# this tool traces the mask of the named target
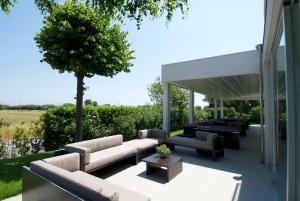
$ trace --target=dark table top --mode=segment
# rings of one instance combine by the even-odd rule
[[[147,162],[145,163],[150,163],[162,166],[162,167],[166,167],[173,166],[171,165],[181,160],[183,159],[180,157],[175,156],[171,154],[166,158],[161,158],[159,154],[154,154],[150,156],[143,159],[142,161]]]

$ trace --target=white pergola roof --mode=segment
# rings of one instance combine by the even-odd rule
[[[164,65],[162,67],[162,82],[167,82],[193,91],[220,99],[221,98],[225,100],[258,100],[260,96],[260,63],[259,52],[255,50],[249,51],[219,56],[200,59]],[[277,80],[282,81],[283,76],[279,76]],[[277,61],[279,64],[281,61]]]

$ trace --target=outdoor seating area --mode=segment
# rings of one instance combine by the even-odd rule
[[[193,123],[185,125],[183,129],[184,131],[182,136],[187,137],[195,138],[196,136],[196,132],[202,131],[203,132],[212,132],[216,133],[220,136],[223,136],[224,140],[224,147],[232,149],[240,149],[240,137],[245,137],[247,134],[247,129],[249,129],[249,125],[248,121],[245,120],[240,118],[222,118],[218,119],[213,119],[206,121],[198,123]]]
[[[234,200],[265,200],[272,196],[271,181],[266,174],[268,168],[257,163],[259,150],[259,127],[252,127],[247,137],[241,139],[241,151],[226,149],[226,155],[215,162],[210,160],[203,154],[184,146],[175,147],[169,159],[161,159],[155,154],[145,158],[137,163],[132,160],[125,160],[133,156],[131,151],[125,152],[139,143],[136,142],[160,137],[163,132],[159,130],[144,130],[139,132],[139,139],[123,142],[122,135],[118,135],[66,145],[66,150],[75,152],[38,161],[32,162],[30,166],[23,169],[23,200],[81,200],[101,200],[140,201],[189,200],[197,200],[200,194],[203,200],[229,201]],[[116,154],[110,157],[115,162],[109,161],[99,163],[99,168],[81,170],[81,161],[93,163],[94,159],[101,156],[101,152]],[[135,160],[140,150],[136,145]],[[197,133],[198,137],[204,137],[204,133]],[[256,178],[260,178],[261,183],[254,182]],[[212,140],[217,134],[211,134]],[[80,151],[85,147],[85,152]],[[256,184],[263,188],[257,188]],[[45,191],[53,192],[45,194]],[[88,148],[94,150],[89,152]],[[153,144],[152,148],[157,145]]]

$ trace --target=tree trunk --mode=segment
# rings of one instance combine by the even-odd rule
[[[77,80],[77,87],[76,104],[76,127],[75,142],[83,141],[82,140],[82,120],[83,102],[83,98],[84,84],[83,79],[84,81],[84,75],[80,74],[76,74]]]

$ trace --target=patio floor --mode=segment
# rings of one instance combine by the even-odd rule
[[[95,173],[94,174],[102,178],[125,187],[142,193],[151,197],[151,201],[191,201],[193,200],[202,201],[269,201],[274,200],[272,182],[268,166],[260,164],[259,127],[252,126],[247,132],[247,137],[241,138],[241,150],[235,150],[225,149],[225,158],[218,158],[217,161],[213,161],[207,156],[197,154],[195,150],[181,147],[176,147],[174,154],[183,157],[183,170],[179,175],[169,182],[165,182],[160,176],[159,171],[147,176],[145,173],[146,166],[143,161],[137,165],[133,166],[126,163],[121,163]]]

